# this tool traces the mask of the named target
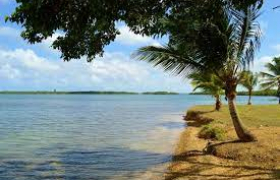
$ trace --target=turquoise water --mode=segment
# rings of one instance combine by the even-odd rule
[[[213,99],[208,96],[169,95],[52,95],[0,95],[0,179],[10,180],[15,179],[23,180],[60,179],[78,180],[91,179],[152,179],[152,177],[163,173],[164,168],[156,168],[169,161],[180,133],[185,126],[182,117],[188,107],[200,104],[213,104]],[[253,103],[258,104],[276,104],[278,100],[273,97],[253,97]],[[238,98],[239,103],[247,103],[247,96]]]

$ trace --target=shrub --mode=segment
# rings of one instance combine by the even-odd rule
[[[204,125],[200,131],[198,135],[200,139],[201,138],[207,139],[220,140],[218,141],[224,140],[226,136],[226,132],[222,127],[214,126],[210,124],[206,125]]]

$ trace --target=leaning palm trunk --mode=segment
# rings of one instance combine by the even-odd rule
[[[221,109],[222,104],[220,99],[220,95],[216,95],[215,97],[216,99],[215,110],[218,111]]]
[[[235,101],[234,99],[228,99],[228,104],[231,117],[235,130],[237,135],[240,140],[246,142],[255,141],[256,139],[256,137],[249,132],[244,126],[240,118],[239,117],[238,113],[236,108]]]
[[[278,97],[278,103],[280,106],[280,82],[279,80],[278,85],[277,95]]]
[[[252,93],[252,90],[250,89],[248,93],[249,98],[248,101],[248,105],[249,105],[253,104],[251,102]]]
[[[252,135],[248,129],[246,129],[241,120],[238,114],[235,103],[236,93],[236,88],[237,84],[236,81],[232,80],[234,81],[228,81],[226,85],[227,85],[226,91],[226,95],[228,102],[228,106],[231,118],[237,135],[240,140],[244,142],[248,142],[255,141],[257,140],[255,136],[253,134]]]

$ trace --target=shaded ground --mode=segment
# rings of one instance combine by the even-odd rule
[[[240,115],[246,125],[248,125],[252,131],[258,138],[258,142],[248,143],[242,143],[238,142],[233,128],[232,127],[227,107],[224,107],[221,112],[214,112],[212,106],[197,106],[188,111],[187,120],[189,127],[182,134],[179,141],[171,164],[168,168],[168,171],[165,176],[166,180],[177,179],[244,179],[280,179],[280,106],[270,106],[239,106]],[[207,140],[198,138],[197,135],[202,126],[209,123],[216,125],[223,126],[227,131],[226,141],[222,142]]]

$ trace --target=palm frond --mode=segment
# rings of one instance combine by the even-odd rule
[[[268,63],[264,66],[275,75],[276,75],[280,74],[280,70],[277,66],[277,64]]]
[[[267,81],[269,82],[265,82],[261,84],[261,88],[264,90],[269,90],[275,87],[277,87],[278,83],[274,81]]]
[[[276,76],[271,74],[270,74],[266,72],[260,72],[260,74],[259,72],[260,76],[264,78],[265,77],[270,78],[274,78]]]
[[[214,74],[206,73],[202,74],[200,73],[194,72],[190,74],[189,74],[188,78],[192,79],[191,84],[194,86],[193,91],[200,90],[205,93],[208,93],[212,95],[213,96],[220,95],[223,91],[224,83]]]
[[[254,59],[255,49],[259,49],[260,45],[261,31],[260,25],[258,24],[256,20],[260,15],[258,8],[257,8],[254,5],[250,6],[245,10],[241,10],[237,11],[237,9],[234,14],[236,32],[235,30],[235,41],[237,45],[238,48],[237,53],[237,59],[241,64],[244,68],[248,68],[253,61]]]
[[[195,52],[189,52],[189,54],[184,53],[182,55],[181,51],[177,50],[174,48],[170,46],[159,47],[153,46],[147,46],[141,48],[137,50],[137,52],[133,54],[133,57],[139,60],[145,61],[150,63],[154,65],[155,66],[159,66],[165,70],[163,71],[169,71],[175,74],[179,75],[183,75],[186,77],[189,71],[194,70],[205,70],[206,68],[203,64],[199,62],[200,58],[201,58],[199,54]]]
[[[240,78],[240,84],[244,87],[249,90],[253,90],[253,88],[257,85],[258,79],[258,75],[256,74],[254,74],[250,71],[243,71],[242,73],[241,71]]]
[[[260,75],[265,79],[262,79],[262,82],[261,87],[264,89],[268,89],[277,88],[279,93],[280,91],[280,59],[279,57],[275,57],[272,61],[271,63],[267,63],[265,66],[270,73],[265,72],[261,72]]]

